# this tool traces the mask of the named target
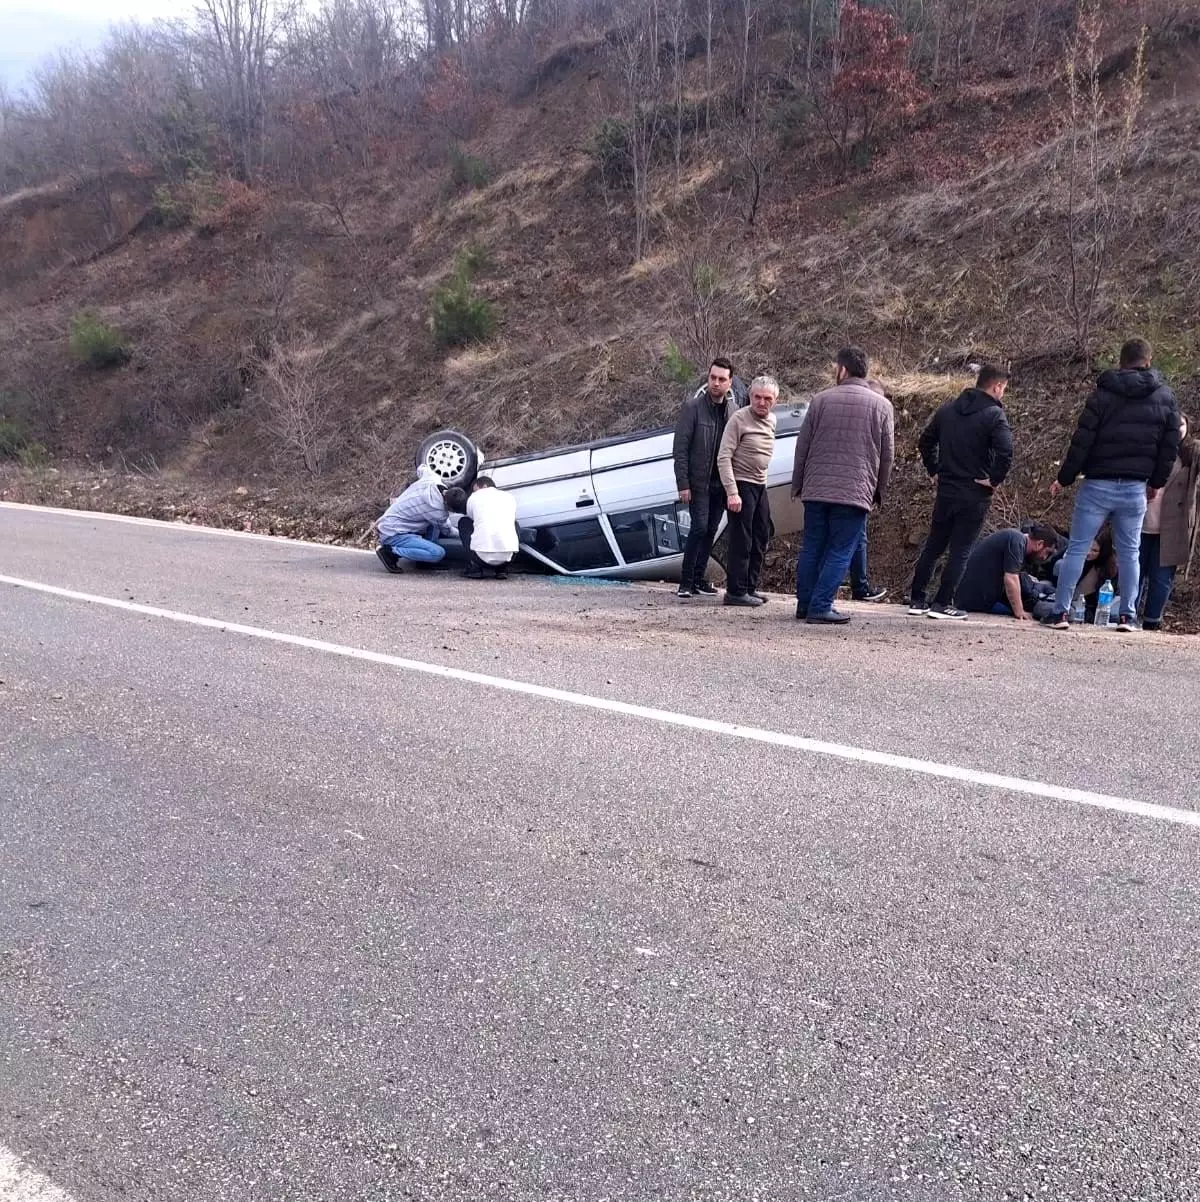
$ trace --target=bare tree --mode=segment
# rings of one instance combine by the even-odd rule
[[[770,90],[762,72],[760,59],[761,41],[756,9],[752,11],[747,1],[743,53],[743,94],[740,112],[735,114],[730,122],[730,138],[745,166],[747,197],[744,220],[747,227],[753,227],[758,214],[766,179],[778,156],[779,142],[767,121],[767,108]]]
[[[650,0],[646,9],[637,11],[618,28],[612,44],[612,56],[620,78],[624,96],[626,117],[624,125],[632,184],[635,232],[634,261],[642,259],[648,246],[652,209],[650,177],[661,127],[662,75],[659,58],[659,13],[657,0]]]
[[[262,159],[270,60],[288,10],[280,0],[201,0],[196,10],[203,48],[207,51],[224,93],[224,112],[237,174],[248,183]]]
[[[1105,28],[1103,0],[1081,0],[1074,36],[1068,46],[1065,67],[1067,97],[1066,174],[1067,193],[1065,222],[1069,269],[1065,296],[1078,351],[1089,353],[1101,295],[1111,261],[1114,236],[1124,219],[1122,201],[1123,167],[1133,139],[1135,124],[1144,94],[1147,30],[1143,27],[1138,39],[1133,66],[1111,98],[1104,92],[1102,76]]]
[[[684,80],[684,57],[688,23],[685,0],[676,0],[666,13],[667,28],[672,48],[672,68],[671,89],[674,114],[673,142],[676,194],[681,186],[682,164]]]

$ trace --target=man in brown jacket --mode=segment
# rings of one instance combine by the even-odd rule
[[[814,396],[797,438],[791,492],[804,503],[804,526],[797,564],[797,619],[820,624],[844,624],[851,619],[833,608],[834,598],[864,531],[869,510],[883,501],[894,460],[894,413],[891,403],[868,385],[869,360],[862,348],[850,347],[837,352],[835,386]]]
[[[771,411],[778,397],[779,386],[772,376],[760,376],[751,383],[748,407],[736,411],[727,422],[717,455],[717,466],[729,513],[729,551],[725,605],[751,607],[762,605],[766,599],[757,591],[770,534],[770,514],[766,487],[769,467],[774,448],[776,419]]]

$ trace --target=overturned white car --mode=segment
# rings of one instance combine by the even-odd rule
[[[485,474],[515,498],[521,551],[529,559],[559,574],[630,579],[678,580],[690,522],[687,506],[679,503],[673,463],[673,426],[546,451],[488,461],[466,435],[448,429],[426,437],[417,453],[417,466],[426,465],[448,485],[469,488],[476,475]],[[775,534],[790,534],[802,529],[802,506],[789,496],[797,433],[807,413],[807,402],[776,407],[776,442],[768,473],[768,491]],[[448,553],[457,554],[457,541],[444,539]]]

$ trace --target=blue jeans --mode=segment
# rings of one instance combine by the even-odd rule
[[[1059,613],[1069,613],[1076,586],[1083,572],[1087,553],[1104,523],[1111,520],[1114,547],[1118,561],[1121,613],[1126,616],[1134,616],[1138,593],[1141,532],[1147,501],[1145,482],[1086,479],[1080,483],[1075,499],[1069,543],[1060,567],[1055,609]]]
[[[441,545],[429,538],[410,533],[401,533],[383,541],[398,558],[418,563],[439,563],[445,556],[445,550]]]
[[[852,596],[861,598],[869,591],[868,568],[868,550],[867,529],[864,523],[862,535],[853,553],[849,567],[850,584]]]
[[[1161,622],[1172,588],[1176,572],[1176,565],[1162,565],[1160,561],[1160,549],[1161,535],[1144,533],[1141,537],[1140,566],[1142,581],[1139,600],[1144,607],[1143,619],[1148,621]]]
[[[866,510],[855,506],[815,501],[804,502],[804,524],[797,562],[796,589],[798,612],[814,616],[822,615],[831,610],[837,591],[862,540],[868,514]]]

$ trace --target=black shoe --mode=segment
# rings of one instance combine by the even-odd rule
[[[484,574],[482,570],[476,567],[470,567],[460,572],[463,578],[482,581],[484,578]]]
[[[806,619],[807,624],[834,624],[838,625],[850,623],[851,619],[850,615],[841,613],[832,608],[823,614],[809,615]]]
[[[398,574],[403,574],[403,570],[400,564],[399,558],[388,546],[381,545],[376,548],[376,554],[382,564],[389,573]]]
[[[885,599],[889,591],[885,588],[881,588],[868,584],[866,591],[860,594],[852,594],[853,600],[861,602],[879,602]]]
[[[1142,624],[1143,631],[1148,632],[1156,632],[1162,629],[1162,620],[1144,620]]]
[[[678,588],[676,594],[677,597],[683,599],[688,599],[692,598],[696,595],[695,591],[689,586],[681,584]]]
[[[509,579],[509,572],[507,566],[500,566],[495,568],[495,579],[502,581]]]
[[[712,583],[706,580],[702,580],[695,586],[694,593],[704,595],[716,595],[719,591]]]
[[[769,601],[769,597],[760,593],[756,590],[749,590],[746,595],[757,600],[761,603],[765,604]]]
[[[726,592],[724,598],[724,604],[728,606],[753,607],[761,606],[764,603],[762,599],[755,597],[750,594],[734,594]]]
[[[803,621],[807,619],[807,607],[802,606],[798,601],[795,613],[795,617],[797,621]]]
[[[966,620],[968,616],[966,612],[951,605],[939,605],[935,604],[927,610],[926,617],[937,619]]]
[[[1047,627],[1058,630],[1070,630],[1070,624],[1069,615],[1065,612],[1060,611],[1047,616],[1044,623]]]

